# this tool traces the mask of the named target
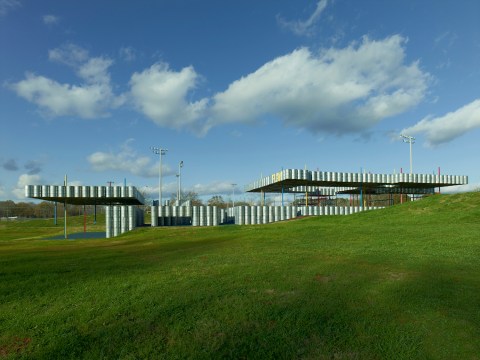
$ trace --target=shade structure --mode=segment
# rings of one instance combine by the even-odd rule
[[[434,188],[468,184],[468,176],[462,175],[405,174],[376,174],[363,172],[359,173],[350,173],[286,169],[268,176],[264,177],[245,186],[245,192],[278,193],[303,193],[307,192],[314,195],[357,194],[361,192],[371,194],[429,194],[434,192]]]

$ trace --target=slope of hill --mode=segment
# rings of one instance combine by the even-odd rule
[[[19,224],[14,237],[11,228],[0,230],[0,358],[209,358],[405,359],[420,358],[445,359],[477,359],[480,352],[480,260],[480,193],[442,195],[381,210],[341,217],[314,217],[267,225],[208,228],[143,228],[114,239],[67,241],[30,239],[34,225]]]

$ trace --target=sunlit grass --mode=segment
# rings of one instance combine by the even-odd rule
[[[436,196],[414,203],[404,204],[383,210],[341,217],[318,217],[267,225],[206,228],[142,228],[113,239],[52,241],[40,239],[63,231],[63,227],[35,221],[0,228],[0,358],[86,358],[227,358],[402,359],[422,358],[443,359],[477,359],[480,352],[480,260],[480,193],[449,196]],[[83,217],[71,225],[83,229]]]

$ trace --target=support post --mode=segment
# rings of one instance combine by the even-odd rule
[[[66,201],[67,193],[67,175],[65,175],[64,182],[65,189],[64,206],[64,238],[67,239],[68,239],[67,230],[67,205]]]

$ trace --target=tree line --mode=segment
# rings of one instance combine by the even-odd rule
[[[0,201],[0,219],[5,220],[11,218],[53,218],[55,211],[55,202],[43,201],[39,203],[27,202],[20,202],[16,203],[10,200],[5,201]],[[83,205],[67,205],[67,216],[83,215],[84,207]],[[57,217],[63,217],[64,211],[64,203],[57,203]],[[93,214],[95,210],[93,205],[85,205],[85,211],[87,215]],[[97,206],[97,214],[104,213],[104,209],[103,206]]]
[[[20,202],[16,203],[10,199],[6,201],[0,201],[0,218],[4,220],[10,218],[53,218],[55,211],[55,202],[43,201],[38,203],[28,202]],[[227,201],[220,195],[215,195],[204,202],[197,193],[191,191],[182,193],[182,203],[185,201],[190,201],[192,206],[199,206],[203,205],[216,206],[220,208],[225,209],[232,206],[232,201]],[[411,200],[405,195],[401,200],[399,195],[378,195],[374,197],[369,196],[367,200],[370,206],[387,206]],[[345,206],[352,205],[359,206],[358,202],[353,204],[348,199],[342,198],[337,198],[328,201],[322,200],[318,205],[328,205]],[[83,215],[84,205],[67,205],[67,212],[68,216]],[[59,202],[57,205],[57,217],[63,217],[64,211],[64,204]],[[93,205],[86,205],[85,209],[86,215],[92,215],[95,211]],[[235,201],[235,206],[243,206],[256,205],[250,202],[240,201]],[[292,204],[297,205],[305,205],[305,200],[295,199]],[[104,213],[104,206],[97,206],[97,214]],[[317,205],[316,199],[309,200],[309,205]],[[266,201],[265,205],[272,205],[271,199]],[[172,195],[171,202],[173,203],[176,199]],[[151,200],[146,202],[152,204]]]

